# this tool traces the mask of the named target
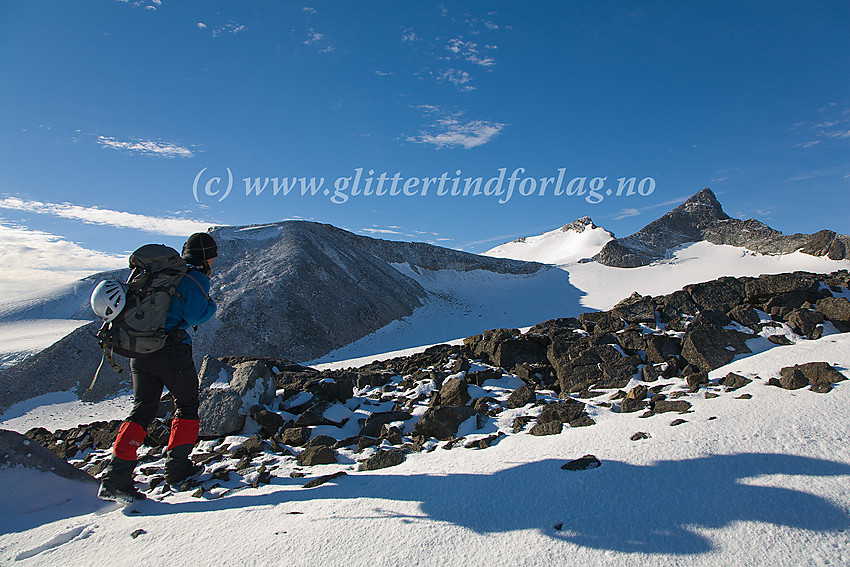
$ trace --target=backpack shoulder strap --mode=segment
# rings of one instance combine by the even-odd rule
[[[212,300],[206,291],[203,287],[195,278],[191,276],[190,272],[186,272],[185,276],[192,280],[199,288],[207,299],[207,300],[212,301]]]

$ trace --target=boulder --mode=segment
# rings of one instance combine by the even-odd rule
[[[678,356],[681,352],[681,341],[677,338],[666,335],[653,335],[645,336],[645,348],[647,363],[662,363],[672,356]]]
[[[518,388],[512,392],[507,401],[506,404],[509,409],[514,409],[523,407],[526,405],[536,402],[536,395],[533,389],[526,385]]]
[[[250,416],[261,426],[262,432],[264,437],[271,437],[284,425],[284,421],[283,417],[276,413],[260,407],[256,406],[251,409]]]
[[[589,454],[577,459],[573,460],[561,466],[562,470],[569,470],[573,471],[586,470],[597,468],[601,466],[601,462],[593,455]]]
[[[22,466],[30,469],[53,473],[64,478],[86,482],[98,482],[93,477],[71,465],[51,451],[43,447],[33,440],[17,432],[0,429],[0,468],[16,466]],[[8,488],[14,490],[14,486]]]
[[[361,467],[363,471],[376,470],[398,465],[405,461],[406,455],[405,451],[401,449],[381,449],[369,458],[361,463]]]
[[[443,441],[452,439],[455,435],[461,423],[475,415],[475,410],[468,406],[447,406],[443,407],[433,407],[428,409],[414,426],[414,435],[422,435],[426,438],[434,437]]]
[[[355,379],[338,377],[339,378],[328,378],[311,382],[305,389],[317,396],[344,403],[352,397],[355,384]]]
[[[243,429],[247,412],[242,412],[243,404],[242,398],[235,390],[228,388],[214,388],[201,391],[199,408],[200,424],[199,436],[204,437],[219,437],[238,433]]]
[[[335,452],[327,446],[319,445],[318,446],[308,447],[298,454],[297,459],[298,463],[303,466],[310,466],[337,463],[337,458]]]
[[[691,404],[684,400],[659,400],[654,402],[651,406],[653,413],[659,414],[658,413],[676,412],[683,413],[691,409]]]
[[[621,301],[610,310],[613,316],[621,319],[628,325],[636,323],[655,323],[655,311],[656,307],[652,297],[648,295],[643,297],[635,291],[631,296]]]
[[[701,311],[708,310],[716,310],[727,313],[743,302],[745,298],[745,284],[736,278],[730,277],[722,277],[713,281],[683,286],[684,289]]]
[[[727,387],[728,389],[733,390],[743,387],[751,383],[752,380],[738,374],[730,372],[724,378],[720,379],[719,384]]]
[[[826,318],[835,323],[841,324],[845,326],[850,325],[850,301],[842,297],[840,298],[828,297],[819,300],[816,305],[819,312],[823,314]]]
[[[392,412],[375,412],[368,416],[360,432],[360,436],[373,437],[378,437],[381,433],[383,426],[393,422],[410,420],[412,416],[410,413],[402,411],[394,411]]]
[[[275,383],[271,372],[266,364],[257,360],[236,364],[229,386],[238,393],[244,400],[246,409],[258,404],[265,405],[271,403],[275,395]]]
[[[746,282],[745,291],[747,301],[753,303],[768,297],[791,292],[817,292],[820,286],[815,276],[811,274],[800,272],[791,273],[762,275],[757,278]]]
[[[452,378],[444,382],[442,387],[439,392],[438,403],[439,406],[464,406],[470,401],[471,397],[468,392],[468,385],[465,380],[458,378]]]
[[[538,421],[531,429],[529,433],[536,436],[543,436],[560,434],[563,429],[563,424],[558,421],[552,421],[542,422]]]
[[[696,365],[702,372],[708,372],[731,362],[735,355],[751,352],[744,342],[747,336],[734,331],[722,329],[703,329],[689,330],[682,343],[682,356],[690,363]]]
[[[760,326],[760,318],[756,310],[751,307],[744,305],[740,305],[729,311],[727,314],[731,319],[746,327],[750,328],[756,332]]]
[[[780,370],[780,384],[787,389],[796,389],[810,384],[812,385],[833,384],[847,379],[844,375],[826,362],[811,362],[790,367],[785,367]]]
[[[800,389],[810,384],[809,383],[808,379],[802,371],[796,366],[792,367],[785,367],[780,370],[780,377],[779,381],[782,388],[790,390]]]
[[[478,371],[469,372],[466,377],[468,383],[473,384],[478,386],[482,386],[486,380],[498,380],[502,378],[502,373],[500,370],[490,368]]]
[[[571,424],[585,415],[585,404],[573,399],[568,399],[563,401],[550,403],[544,407],[538,419],[538,423],[546,423],[554,421]]]
[[[310,439],[311,431],[308,427],[290,427],[283,430],[282,432],[275,436],[275,440],[286,445],[299,446],[304,445]]]
[[[217,382],[229,384],[234,371],[234,367],[221,361],[217,358],[205,354],[198,373],[200,384],[200,389],[203,390],[210,387],[212,383]]]
[[[824,321],[824,315],[816,311],[805,309],[795,309],[785,317],[786,322],[790,325],[795,332],[808,338],[815,339],[821,336],[823,329],[822,327],[818,328]]]
[[[522,336],[508,338],[499,342],[492,357],[492,362],[499,367],[507,369],[513,368],[515,365],[524,363],[537,364],[547,360],[546,355],[549,339],[543,335],[520,335]]]
[[[295,426],[304,427],[327,425],[339,426],[342,424],[332,421],[324,416],[325,412],[332,406],[334,402],[324,401],[311,405],[309,408],[299,415],[295,422]]]

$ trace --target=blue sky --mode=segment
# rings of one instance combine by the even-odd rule
[[[8,295],[124,263],[127,252],[150,240],[179,246],[188,232],[212,224],[253,224],[301,217],[384,238],[418,240],[478,253],[520,235],[538,234],[586,215],[619,236],[630,234],[705,186],[712,187],[731,216],[757,218],[784,232],[812,232],[824,228],[850,234],[850,9],[846,2],[327,2],[102,0],[86,2],[0,2],[0,262],[0,294]],[[325,178],[316,195],[273,193],[273,185],[293,178]],[[385,171],[384,195],[351,194],[358,168],[363,189],[372,169],[374,189]],[[482,186],[505,170],[500,194],[471,195],[476,177]],[[618,178],[645,180],[642,193],[617,196]],[[270,178],[264,192],[247,195],[245,179]],[[557,179],[563,169],[561,195],[554,195],[554,182],[540,195],[541,177]],[[452,180],[458,176],[460,190],[470,177],[470,194],[451,195]],[[601,202],[589,194],[590,180],[599,177]],[[513,193],[507,198],[508,177],[519,167]],[[235,181],[222,201],[229,168]],[[438,178],[422,196],[423,178]]]

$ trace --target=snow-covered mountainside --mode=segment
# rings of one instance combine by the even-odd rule
[[[508,258],[559,265],[573,264],[596,255],[613,236],[610,232],[593,224],[591,217],[583,217],[559,228],[536,236],[521,237],[513,241],[495,247],[483,253],[483,255],[501,258]]]
[[[659,297],[631,296],[610,310],[542,322],[523,334],[514,329],[489,330],[454,347],[444,346],[346,371],[317,372],[303,367],[280,369],[281,361],[229,359],[205,365],[201,383],[217,383],[201,400],[213,399],[212,389],[237,389],[234,366],[247,365],[255,381],[278,387],[237,425],[206,437],[192,455],[205,471],[178,493],[162,487],[163,451],[169,432],[161,420],[149,429],[135,478],[150,499],[124,509],[95,499],[96,484],[57,477],[62,463],[51,463],[37,443],[94,475],[103,468],[120,421],[100,422],[63,431],[31,430],[28,439],[3,431],[0,452],[15,465],[0,470],[0,561],[40,565],[73,564],[124,565],[128,558],[206,565],[313,565],[318,554],[326,565],[496,565],[844,565],[850,560],[850,447],[846,408],[850,400],[850,274],[845,270],[827,276],[800,272],[755,278],[722,278]],[[20,430],[30,425],[25,414],[2,424]],[[202,404],[202,429],[218,423]],[[58,422],[42,412],[42,425],[54,430]]]

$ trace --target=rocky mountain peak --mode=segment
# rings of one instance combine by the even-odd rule
[[[674,249],[689,242],[707,241],[712,243],[737,246],[763,253],[786,254],[799,250],[811,254],[837,260],[845,258],[850,238],[830,231],[821,231],[813,235],[796,234],[787,236],[754,219],[742,220],[732,218],[725,213],[715,195],[708,187],[692,196],[682,204],[630,236],[608,242],[594,259],[603,264],[616,267],[638,267],[669,257]]]
[[[572,231],[578,233],[582,233],[586,228],[593,229],[598,228],[593,222],[590,216],[586,216],[578,219],[570,223],[563,225],[560,230],[564,232]]]

